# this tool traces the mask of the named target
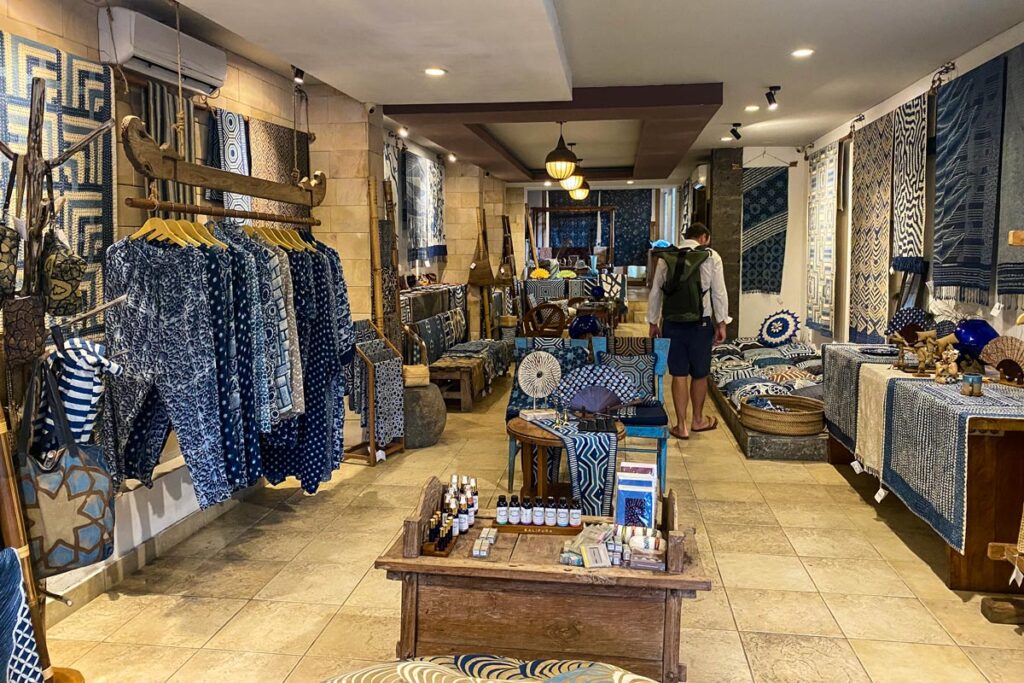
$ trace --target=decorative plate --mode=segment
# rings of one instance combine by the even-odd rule
[[[764,345],[770,347],[776,347],[786,343],[793,339],[800,327],[799,318],[789,310],[782,310],[767,317],[762,323],[757,339]]]
[[[561,379],[561,368],[557,359],[550,353],[543,351],[534,351],[524,357],[517,370],[517,380],[524,393],[531,398],[538,399],[546,398],[555,390]]]

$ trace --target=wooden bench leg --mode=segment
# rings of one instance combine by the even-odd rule
[[[462,412],[471,412],[473,408],[473,398],[472,369],[463,369],[460,374],[460,408]]]

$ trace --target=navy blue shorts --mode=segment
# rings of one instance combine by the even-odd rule
[[[668,368],[671,375],[676,377],[689,376],[699,380],[710,375],[711,361],[711,353],[714,336],[714,325],[706,318],[701,322],[693,322],[689,323],[668,321],[663,322],[662,336],[671,340],[668,357]]]

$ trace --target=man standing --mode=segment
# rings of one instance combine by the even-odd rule
[[[651,337],[663,336],[671,340],[668,362],[677,422],[670,432],[675,438],[688,439],[691,433],[709,431],[717,428],[718,418],[705,416],[703,410],[707,392],[707,379],[710,372],[712,347],[725,341],[726,326],[731,320],[728,314],[728,297],[725,284],[723,263],[718,253],[709,248],[711,236],[707,226],[695,222],[687,230],[679,248],[660,252],[650,292],[647,317]],[[687,426],[687,405],[691,400],[693,405],[692,420]]]

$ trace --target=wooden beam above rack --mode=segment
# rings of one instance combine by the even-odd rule
[[[316,208],[324,201],[326,194],[326,175],[320,171],[314,172],[312,180],[305,178],[295,185],[277,182],[229,172],[182,160],[175,151],[160,145],[146,132],[145,125],[139,117],[127,116],[122,121],[121,128],[125,154],[136,171],[147,177],[228,192]]]

